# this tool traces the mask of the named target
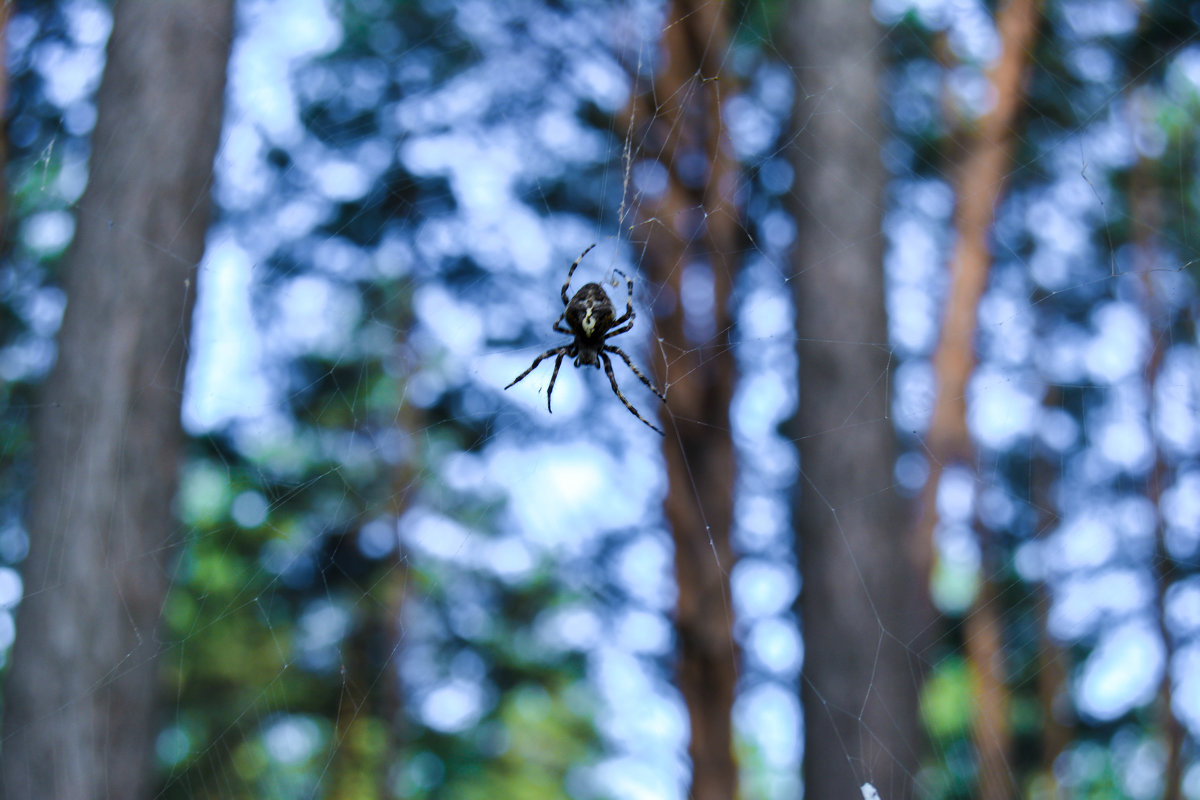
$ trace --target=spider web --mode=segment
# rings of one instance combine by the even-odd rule
[[[180,487],[180,553],[161,652],[169,701],[157,748],[163,796],[327,796],[356,740],[402,744],[403,760],[378,768],[394,796],[469,796],[468,764],[495,764],[518,796],[683,797],[688,785],[686,710],[673,683],[671,540],[661,509],[667,486],[661,443],[614,398],[602,371],[563,367],[546,414],[547,362],[506,393],[502,390],[537,354],[558,343],[559,288],[573,257],[596,241],[571,285],[595,280],[622,296],[617,270],[634,277],[636,322],[620,344],[643,370],[662,364],[669,420],[681,356],[652,334],[655,312],[676,301],[686,307],[693,342],[731,334],[739,380],[729,419],[738,462],[728,613],[738,641],[739,684],[734,713],[741,784],[747,797],[800,797],[803,723],[798,691],[805,647],[792,610],[801,591],[790,522],[792,491],[804,473],[781,426],[797,408],[792,252],[790,114],[805,67],[787,63],[771,4],[750,7],[718,59],[738,80],[724,97],[726,133],[741,165],[745,217],[730,330],[715,331],[711,273],[684,264],[679,298],[643,274],[639,234],[672,221],[639,215],[638,204],[666,188],[663,168],[642,154],[637,115],[622,117],[633,91],[655,75],[665,12],[660,4],[421,3],[404,22],[387,2],[253,2],[241,3],[215,197],[220,212],[196,277],[200,294],[183,408],[194,446]],[[979,310],[978,359],[964,400],[978,462],[941,473],[932,596],[943,618],[933,641],[910,644],[926,670],[921,707],[930,742],[917,779],[927,797],[968,797],[973,786],[971,632],[981,585],[998,584],[1017,745],[1056,729],[1068,732],[1050,773],[1067,793],[1158,797],[1169,745],[1156,718],[1164,673],[1193,758],[1200,717],[1200,586],[1194,577],[1200,530],[1200,439],[1192,261],[1193,148],[1200,54],[1191,39],[1155,48],[1170,30],[1138,31],[1139,4],[1049,3],[1050,48],[1031,53],[1033,69],[1044,71],[1070,117],[1022,123],[1008,194],[996,209],[992,274]],[[971,119],[989,107],[987,73],[1000,41],[990,8],[980,2],[876,1],[881,47],[890,47],[888,129],[879,145],[891,173],[885,222],[890,371],[880,375],[903,446],[892,489],[916,502],[933,468],[927,437],[936,389],[932,362],[948,290],[956,173],[927,140],[949,104]],[[72,235],[69,208],[84,187],[91,97],[102,65],[108,10],[99,2],[64,2],[52,37],[47,15],[20,9],[8,25],[13,57],[62,117],[59,129],[35,126],[30,109],[11,121],[15,172],[41,199],[20,219],[19,240],[37,258],[60,254]],[[0,352],[5,379],[33,383],[46,371],[63,300],[42,269],[6,265],[7,297],[25,326]],[[1143,245],[1120,181],[1139,161],[1155,165],[1161,204],[1175,210]],[[0,531],[0,630],[10,643],[26,535],[17,515]],[[631,403],[651,420],[659,402],[618,362],[616,379]],[[1033,774],[1018,745],[995,782],[1016,786]],[[1131,39],[1146,42],[1142,72],[1126,76],[1116,67]],[[1064,662],[1068,673],[1042,709],[1033,688]],[[227,674],[196,662],[224,647],[237,654]],[[1200,797],[1200,770],[1187,760],[1185,796]],[[565,777],[550,788],[531,782],[538,771]],[[882,619],[854,636],[888,634]],[[880,765],[859,764],[864,784]],[[406,732],[379,734],[380,719]]]

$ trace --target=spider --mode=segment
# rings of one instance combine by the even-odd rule
[[[624,396],[618,386],[608,353],[613,353],[620,356],[638,378],[665,404],[665,397],[633,363],[628,355],[618,347],[607,343],[608,338],[631,331],[635,315],[632,304],[633,280],[617,269],[627,282],[628,296],[625,313],[618,317],[611,301],[601,286],[596,283],[587,283],[568,299],[568,290],[572,276],[581,261],[596,244],[591,244],[571,265],[560,293],[565,309],[553,326],[554,331],[574,337],[573,342],[549,349],[536,357],[530,367],[515,378],[505,389],[510,388],[528,375],[547,357],[556,356],[554,367],[547,392],[547,409],[552,413],[551,396],[558,373],[564,357],[573,357],[575,367],[590,365],[600,368],[602,362],[615,394],[630,412],[646,425],[663,436],[663,431],[644,418]]]

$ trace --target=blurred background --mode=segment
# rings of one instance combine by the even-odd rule
[[[1195,324],[1200,82],[1200,4],[1174,0],[679,0],[606,3],[462,0],[66,0],[3,3],[5,108],[0,279],[0,657],[4,661],[0,788],[4,797],[304,798],[870,798],[1006,798],[1200,798],[1200,355]],[[615,340],[667,396],[663,405],[617,357],[612,367],[620,390],[663,437],[628,413],[602,371],[563,363],[547,413],[551,359],[505,391],[538,354],[570,341],[553,330],[569,265],[593,242],[570,284],[601,283],[620,312],[633,277],[633,329]]]

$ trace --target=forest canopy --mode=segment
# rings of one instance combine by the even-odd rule
[[[1167,0],[679,0],[615,3],[460,0],[64,0],[7,3],[0,299],[0,796],[475,798],[1110,798],[1200,798],[1200,348],[1196,332],[1200,6]]]

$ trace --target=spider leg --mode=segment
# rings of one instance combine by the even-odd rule
[[[633,322],[631,321],[618,329],[608,331],[605,335],[605,339],[607,339],[617,335],[629,332],[633,326]]]
[[[547,404],[548,412],[552,414],[551,402],[551,398],[556,379],[563,360],[567,354],[567,350],[561,348],[555,361],[554,367],[547,391]]]
[[[626,312],[613,323],[614,327],[618,326],[628,321],[629,325],[624,330],[614,332],[619,333],[628,331],[632,326],[632,322],[635,316],[634,310],[632,305],[633,287],[633,280],[618,268],[614,268],[614,272],[620,275],[626,279],[628,291]],[[611,332],[606,335],[611,336],[615,334]]]
[[[546,351],[536,357],[530,367],[515,378],[511,383],[503,388],[506,390],[520,381],[533,371],[543,360],[553,355],[559,354],[561,359],[561,355],[565,355],[568,349],[568,346],[561,346]]]
[[[605,344],[604,350],[614,353],[620,356],[635,375],[657,396],[665,403],[666,401],[664,394],[658,390],[651,382],[633,363],[630,358],[623,350],[616,346]]]
[[[665,435],[663,431],[644,418],[625,397],[621,392],[618,386],[612,367],[611,361],[606,352],[600,351],[600,357],[603,362],[605,371],[610,381],[613,391],[631,413],[646,425],[656,431],[661,435]]]
[[[552,326],[554,331],[568,335],[574,336],[573,332],[567,328],[562,326],[565,319],[565,310]]]
[[[572,276],[577,267],[587,253],[597,245],[594,243],[587,248],[583,252],[570,267],[568,273],[567,278],[562,287],[561,292],[561,296],[564,306],[569,304],[568,290]]]

